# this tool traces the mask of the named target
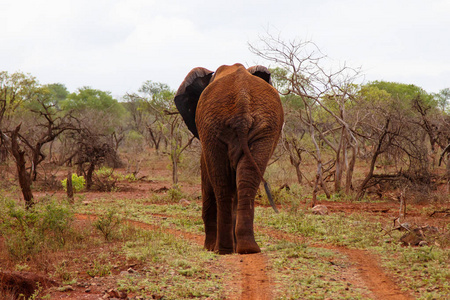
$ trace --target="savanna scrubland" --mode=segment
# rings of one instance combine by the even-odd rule
[[[0,261],[1,297],[5,299],[96,299],[100,298],[159,299],[199,298],[204,299],[341,299],[445,299],[450,293],[450,236],[450,90],[446,86],[438,93],[429,93],[416,85],[378,80],[358,85],[361,70],[343,66],[332,68],[314,44],[309,42],[286,43],[271,36],[249,49],[270,63],[273,84],[280,93],[285,113],[285,124],[281,139],[265,173],[266,180],[270,182],[280,214],[273,213],[262,190],[256,198],[255,227],[257,241],[262,250],[261,254],[220,256],[202,249],[203,237],[200,183],[200,144],[186,128],[173,103],[175,91],[164,83],[146,80],[138,91],[114,100],[109,92],[85,86],[71,93],[62,83],[42,84],[31,74],[0,72]]]

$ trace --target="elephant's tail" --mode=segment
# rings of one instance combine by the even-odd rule
[[[264,185],[264,188],[268,198],[270,204],[275,212],[277,213],[279,212],[274,202],[268,182],[265,180],[261,171],[253,157],[251,153],[249,148],[247,139],[243,133],[239,132],[239,130],[237,130],[238,139],[239,139],[244,155],[246,155],[254,166],[258,173]]]

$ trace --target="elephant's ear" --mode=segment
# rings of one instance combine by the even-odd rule
[[[197,104],[200,96],[203,91],[209,83],[213,72],[204,68],[198,67],[191,70],[185,78],[178,90],[175,96],[174,101],[176,106],[188,128],[192,132],[195,137],[199,138],[195,122],[195,116]]]
[[[272,85],[271,76],[271,74],[268,68],[265,67],[260,65],[258,65],[250,67],[246,70],[249,72],[253,75],[261,78],[267,82],[268,83]]]

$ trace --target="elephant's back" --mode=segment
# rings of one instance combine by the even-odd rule
[[[275,88],[262,79],[249,73],[244,69],[242,69],[223,77],[218,80],[211,83],[203,92],[199,100],[197,108],[196,117],[197,128],[201,139],[212,139],[218,136],[227,136],[229,130],[238,128],[238,129],[257,134],[262,132],[279,133],[281,130],[283,122],[283,111],[279,95]]]
[[[197,110],[200,114],[200,118],[203,116],[212,116],[216,118],[221,118],[226,119],[229,117],[244,114],[254,114],[262,117],[266,115],[269,117],[273,114],[282,114],[282,107],[279,95],[275,88],[262,79],[249,73],[244,69],[238,69],[236,72],[229,74],[210,84],[203,92],[198,103]]]

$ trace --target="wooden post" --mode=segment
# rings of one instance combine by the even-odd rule
[[[67,186],[66,184],[67,190],[67,194],[69,201],[69,202],[73,204],[74,200],[74,196],[72,180],[72,170],[69,170],[67,176]]]
[[[399,222],[400,224],[404,222],[405,221],[406,213],[406,201],[405,196],[406,190],[403,190],[400,195],[400,201],[399,218]]]

